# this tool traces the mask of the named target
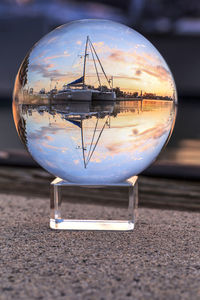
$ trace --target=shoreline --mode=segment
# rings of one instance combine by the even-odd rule
[[[116,98],[116,101],[141,101],[145,100],[146,102],[146,100],[153,101],[174,101],[171,99],[155,99],[141,98],[125,98],[121,97],[123,98]]]

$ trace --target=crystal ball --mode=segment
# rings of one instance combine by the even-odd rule
[[[16,128],[19,136],[33,158],[45,169],[52,174],[65,180],[76,183],[94,183],[101,184],[121,182],[132,176],[140,173],[154,161],[168,140],[173,129],[176,113],[177,95],[174,80],[169,68],[162,56],[148,40],[136,31],[124,25],[106,20],[79,20],[60,26],[45,36],[28,52],[19,69],[15,83],[13,97],[13,112]]]

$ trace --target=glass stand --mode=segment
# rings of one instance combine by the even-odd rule
[[[122,183],[112,184],[105,184],[101,185],[93,184],[80,184],[68,182],[57,177],[51,184],[51,191],[50,206],[51,210],[50,227],[51,229],[74,230],[97,230],[126,231],[133,230],[135,222],[138,202],[138,177],[135,176]],[[106,199],[107,194],[111,200],[112,198],[112,208],[107,209],[105,205],[103,207],[106,217],[107,216],[106,212],[110,209],[112,210],[108,220],[108,218],[104,220],[103,216],[97,219],[91,218],[93,219],[83,219],[81,215],[79,219],[69,218],[68,211],[69,202],[77,203],[81,202],[81,198],[87,199],[94,195],[98,197],[99,201],[95,200],[95,210],[93,207],[92,213],[97,211],[98,205],[102,208],[101,199],[103,199],[106,205],[110,201]],[[118,208],[116,209],[117,197],[123,203],[127,202],[127,206],[126,209]],[[123,211],[117,219],[110,219],[110,216],[115,216],[115,210],[119,212]],[[78,196],[78,200],[74,199],[72,191],[77,192],[77,190],[81,191]],[[79,212],[82,211],[87,212],[87,204],[83,204],[83,209],[79,208]],[[126,194],[122,197],[118,190]],[[74,208],[74,213],[76,216],[76,208]]]

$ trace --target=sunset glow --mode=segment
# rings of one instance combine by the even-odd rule
[[[65,29],[61,27],[55,30],[43,38],[40,42],[40,47],[34,47],[30,55],[28,73],[28,78],[29,86],[24,88],[33,88],[34,92],[39,92],[43,87],[47,91],[56,86],[58,90],[64,85],[82,76],[83,68],[83,57],[85,49],[86,37],[89,36],[100,59],[108,78],[113,77],[113,86],[118,87],[125,92],[134,92],[153,93],[159,95],[172,97],[174,92],[175,87],[171,73],[166,63],[159,53],[153,46],[153,45],[138,33],[121,25],[120,30],[116,27],[116,23],[113,22],[109,29],[104,31],[101,24],[97,22],[95,26],[91,27],[90,24],[85,24],[77,31],[74,23],[70,23]],[[98,86],[98,82],[90,49],[88,49],[88,53],[86,69],[86,82],[91,85]],[[104,85],[106,83],[100,68],[99,70],[100,76]],[[104,25],[106,27],[106,21]]]

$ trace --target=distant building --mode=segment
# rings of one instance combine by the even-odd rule
[[[29,94],[33,94],[33,88],[30,88],[29,90]]]

